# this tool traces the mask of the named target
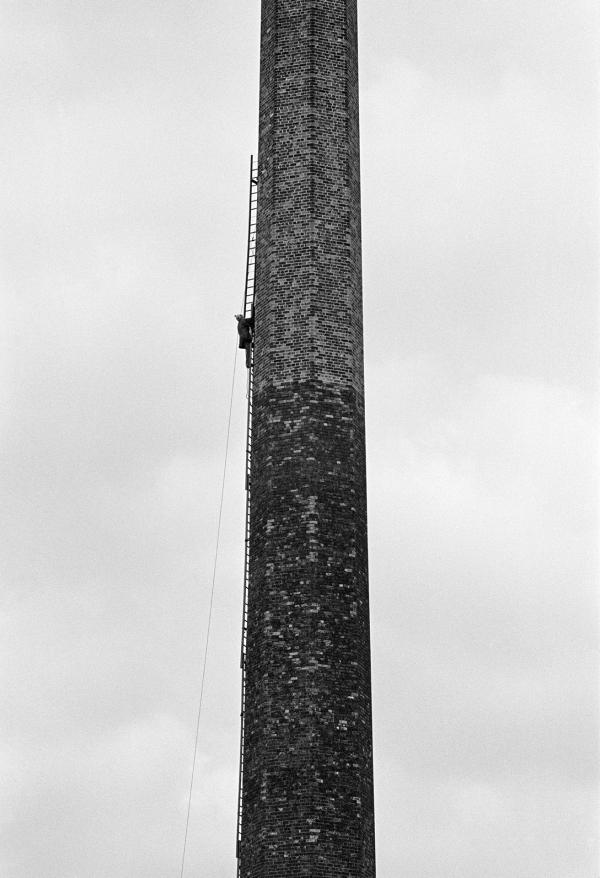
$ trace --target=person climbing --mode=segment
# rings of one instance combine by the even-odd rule
[[[251,352],[253,337],[253,330],[254,322],[253,318],[247,318],[242,314],[237,314],[235,317],[237,321],[237,326],[239,338],[239,348],[246,350],[246,367],[249,368],[251,364]]]

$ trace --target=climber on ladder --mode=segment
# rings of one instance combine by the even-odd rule
[[[247,318],[242,314],[237,314],[235,317],[237,321],[237,326],[239,338],[239,348],[246,350],[246,367],[250,369],[251,361],[251,352],[253,340],[254,317]]]

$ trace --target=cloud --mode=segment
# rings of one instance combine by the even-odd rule
[[[364,184],[366,351],[371,358],[389,357],[395,348],[410,356],[444,355],[448,369],[473,374],[484,360],[488,370],[499,372],[511,367],[515,373],[577,383],[590,378],[595,346],[596,311],[590,291],[595,288],[596,210],[595,156],[592,152],[594,117],[568,98],[558,104],[555,92],[533,76],[508,68],[490,95],[441,83],[399,56],[380,64],[381,77],[365,86],[363,102],[363,164],[377,169]],[[384,315],[394,315],[393,328],[385,324]]]
[[[376,765],[380,838],[384,839],[380,872],[436,876],[455,870],[463,875],[529,875],[535,849],[541,854],[541,868],[546,875],[585,875],[595,860],[594,827],[596,776],[596,623],[589,610],[595,603],[596,564],[586,551],[595,534],[593,456],[594,418],[580,389],[490,374],[459,384],[435,362],[398,359],[395,366],[372,370],[369,385],[388,413],[370,432],[370,529]]]
[[[493,0],[484,4],[471,0],[458,0],[450,4],[434,0],[419,2],[415,0],[395,5],[380,0],[361,7],[362,45],[364,54],[373,58],[399,56],[442,81],[452,80],[471,93],[493,89],[508,66],[515,66],[548,81],[562,90],[585,90],[589,96],[593,60],[593,5],[587,0],[578,0],[567,9],[560,4]],[[567,62],[570,74],[565,77],[564,72]]]
[[[580,878],[592,871],[596,862],[594,828],[589,818],[593,804],[593,797],[582,798],[578,791],[570,794],[550,783],[534,786],[513,781],[507,773],[505,781],[499,785],[456,779],[442,783],[397,776],[394,797],[380,804],[380,814],[384,813],[378,867],[382,874],[393,874],[400,864],[408,878],[438,878],[449,873],[472,877],[483,873],[498,878],[509,873],[521,878],[530,873],[532,862],[551,878]]]
[[[382,601],[415,601],[412,611],[420,614],[416,630],[428,637],[422,626],[440,624],[436,639],[456,636],[463,650],[470,644],[487,650],[486,639],[513,641],[513,657],[530,660],[542,643],[544,657],[568,645],[589,652],[594,641],[594,623],[585,610],[594,594],[595,561],[584,551],[595,530],[594,474],[591,465],[594,438],[593,417],[584,396],[577,389],[487,375],[461,387],[444,375],[440,368],[407,362],[397,364],[398,383],[389,381],[389,375],[373,374],[370,386],[385,385],[389,415],[384,426],[370,436],[372,462],[369,474],[371,522],[375,543],[372,548],[376,560],[375,579],[398,575],[400,589],[384,588]],[[401,622],[404,636],[411,636],[412,625]],[[463,618],[455,629],[457,607],[462,607]],[[565,603],[565,588],[570,581],[569,600]],[[449,397],[449,382],[456,394]]]
[[[10,754],[19,770],[13,790],[14,800],[8,802],[10,818],[10,838],[3,855],[6,872],[18,876],[39,873],[40,861],[45,862],[43,874],[50,878],[92,874],[101,877],[117,874],[143,876],[154,870],[173,871],[180,863],[188,796],[176,794],[185,789],[191,757],[191,743],[186,727],[169,715],[157,714],[143,719],[129,719],[107,730],[92,732],[67,746],[52,740],[34,750],[23,760],[22,752]],[[222,777],[223,769],[215,766],[213,754],[218,748],[212,740],[209,755],[199,752],[197,793],[194,802],[194,819],[205,831],[204,862],[218,861],[217,841],[222,831],[219,822],[227,817],[221,804],[234,780],[234,769]],[[10,842],[24,836],[28,842],[27,853]],[[191,842],[188,866],[193,867],[197,855]],[[218,805],[209,802],[216,795]],[[230,835],[234,830],[230,815]],[[51,850],[53,858],[45,860]]]

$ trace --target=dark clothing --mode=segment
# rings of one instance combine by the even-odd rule
[[[243,349],[248,343],[252,341],[252,321],[248,318],[242,318],[238,320],[239,347]]]
[[[246,366],[249,368],[251,364],[251,353],[253,337],[253,324],[254,322],[252,318],[238,317],[237,320],[238,324],[239,346],[240,349],[245,349],[246,353]]]

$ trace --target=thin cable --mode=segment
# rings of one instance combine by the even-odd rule
[[[223,468],[215,548],[207,627],[198,709],[197,715],[195,739],[185,827],[180,877],[183,878],[184,872],[193,787],[197,757],[200,723],[207,661],[211,624],[215,586],[223,505],[226,471],[227,465],[235,381],[237,358],[237,345],[236,343],[232,379]]]

